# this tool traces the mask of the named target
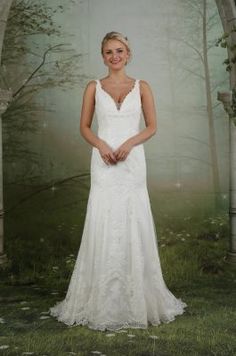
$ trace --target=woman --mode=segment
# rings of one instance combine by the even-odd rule
[[[146,163],[143,143],[154,135],[157,129],[155,105],[151,89],[147,81],[130,78],[125,72],[125,68],[131,57],[131,53],[127,37],[115,31],[106,34],[102,42],[101,49],[104,63],[108,68],[108,75],[100,80],[90,81],[85,89],[81,114],[80,131],[85,140],[92,145],[91,172],[91,184],[83,233],[80,247],[74,269],[65,299],[50,309],[50,314],[68,325],[87,325],[90,329],[103,330],[117,330],[123,328],[147,328],[148,324],[157,325],[174,320],[176,315],[184,313],[184,309],[187,305],[181,299],[177,299],[168,289],[163,279],[158,252],[157,237],[146,182]],[[95,111],[98,122],[98,135],[92,133],[91,124]],[[146,128],[140,132],[139,128],[142,110]]]

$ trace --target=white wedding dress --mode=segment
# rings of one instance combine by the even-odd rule
[[[187,304],[173,295],[169,290],[164,282],[158,252],[157,235],[152,214],[146,182],[146,162],[143,144],[138,144],[132,148],[126,159],[114,165],[106,165],[102,159],[97,148],[92,147],[91,168],[91,182],[83,233],[80,246],[68,289],[65,299],[49,309],[51,315],[67,325],[87,325],[90,329],[101,330],[117,330],[123,328],[147,328],[149,324],[158,325],[162,322],[167,323],[174,320],[176,315],[183,314]],[[110,94],[103,89],[100,81],[96,79],[96,100],[95,111],[98,122],[98,136],[107,142],[113,150],[119,147],[125,140],[139,132],[141,112],[141,103],[139,82],[137,78],[134,85],[126,96],[119,109]]]

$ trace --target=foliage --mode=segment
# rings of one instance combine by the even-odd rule
[[[13,2],[10,11],[6,29],[3,47],[2,62],[0,73],[0,83],[3,88],[11,90],[13,94],[12,99],[7,110],[3,115],[4,145],[4,160],[13,164],[17,161],[22,160],[26,163],[37,164],[38,160],[38,154],[28,149],[27,136],[32,138],[32,134],[37,134],[40,128],[43,114],[46,110],[40,97],[40,93],[56,88],[63,90],[67,88],[72,88],[79,83],[80,79],[78,68],[80,64],[80,54],[76,53],[71,44],[66,42],[63,37],[68,39],[69,35],[62,31],[61,26],[56,23],[55,16],[64,11],[65,5],[60,5],[54,8],[48,6],[45,0],[39,2],[26,0],[17,0]],[[66,6],[71,5],[75,1],[69,1]]]
[[[222,36],[219,38],[218,38],[216,42],[216,46],[220,46],[219,45],[223,48],[227,48],[228,50],[231,54],[228,58],[224,60],[223,64],[227,65],[226,66],[226,71],[230,71],[232,70],[232,66],[236,63],[236,44],[232,44],[230,40],[233,33],[236,32],[236,26],[235,24],[229,32],[224,32]]]
[[[224,32],[222,36],[216,40],[216,46],[221,46],[222,48],[226,48],[228,49],[229,57],[224,60],[223,64],[226,65],[226,71],[230,72],[235,64],[236,64],[236,43],[232,43],[232,37],[236,31],[236,26],[235,24],[229,32]],[[236,88],[232,88],[232,100],[231,109],[232,113],[230,115],[232,118],[235,125],[236,125],[236,120],[235,122],[236,114]]]

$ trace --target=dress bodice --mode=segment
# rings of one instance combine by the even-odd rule
[[[121,104],[120,108],[118,108],[112,96],[108,93],[102,88],[100,80],[96,79],[95,109],[95,113],[97,118],[98,126],[98,136],[104,139],[110,140],[114,143],[114,140],[124,139],[130,137],[130,136],[139,132],[139,128],[141,115],[141,105],[140,88],[139,79],[136,79],[133,87],[128,93],[125,97]]]

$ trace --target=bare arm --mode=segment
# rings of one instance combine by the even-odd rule
[[[95,106],[95,98],[96,82],[94,81],[90,81],[87,85],[84,92],[83,98],[83,102],[81,111],[80,126],[80,132],[84,139],[88,142],[93,146],[97,148],[98,148],[101,142],[101,139],[96,135],[95,135],[91,129],[91,126],[93,118]]]
[[[157,125],[156,112],[154,100],[151,88],[147,82],[143,80],[140,80],[140,90],[141,94],[142,108],[146,126],[146,128],[140,132],[138,134],[131,137],[125,142],[127,142],[133,146],[137,145],[147,140],[156,133],[157,129]]]
[[[125,160],[129,153],[132,148],[136,145],[140,144],[148,139],[156,133],[157,129],[156,111],[155,108],[154,100],[151,89],[148,83],[142,80],[140,83],[140,87],[142,106],[146,127],[146,128],[137,134],[128,138],[122,145],[118,147],[118,149],[114,152],[117,160]]]
[[[96,81],[90,81],[87,86],[84,92],[83,98],[83,102],[81,111],[80,126],[80,131],[81,135],[85,138],[85,140],[98,149],[100,154],[102,158],[106,164],[115,164],[117,160],[111,148],[106,142],[93,133],[91,126],[93,118],[95,107],[95,101]]]

